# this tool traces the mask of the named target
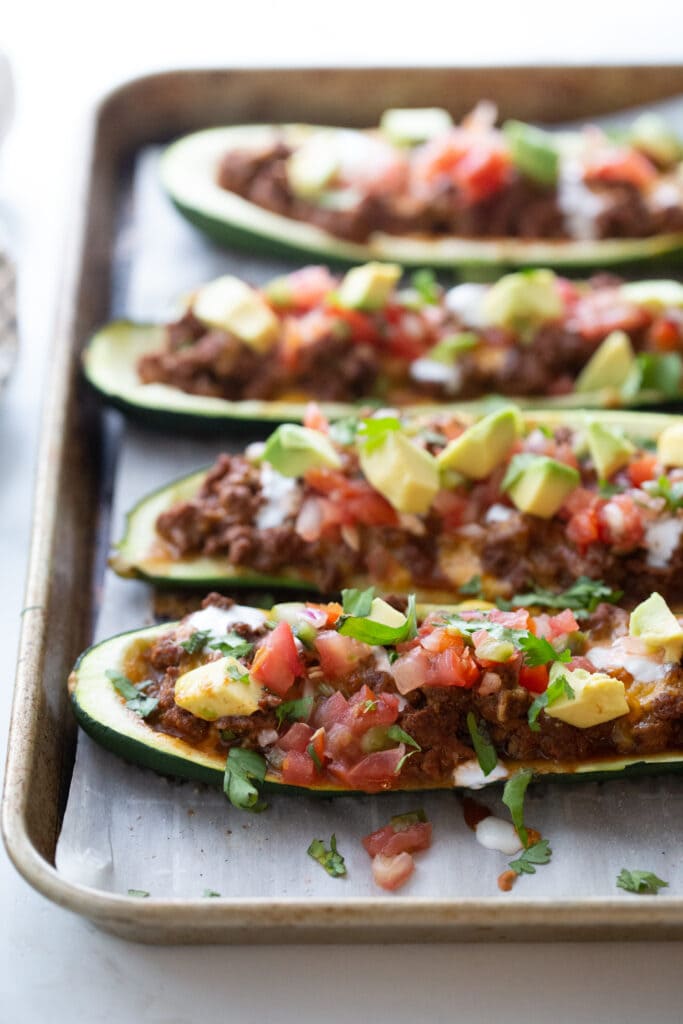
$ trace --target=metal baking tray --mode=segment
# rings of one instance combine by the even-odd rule
[[[114,470],[121,448],[131,443],[117,413],[104,412],[81,378],[78,354],[92,330],[111,315],[125,313],[130,280],[140,256],[134,216],[133,176],[136,160],[143,151],[182,133],[214,124],[267,120],[371,125],[386,106],[445,104],[459,117],[482,96],[498,101],[502,115],[542,121],[562,121],[594,116],[683,94],[683,65],[671,66],[323,69],[181,71],[156,74],[126,83],[104,98],[93,114],[79,153],[79,174],[74,183],[71,226],[48,385],[36,491],[33,536],[12,716],[2,818],[4,839],[13,862],[29,883],[50,899],[124,938],[152,942],[442,941],[447,940],[680,938],[683,934],[683,899],[675,897],[512,900],[508,897],[448,899],[375,896],[371,899],[292,899],[275,892],[263,898],[141,900],[70,882],[55,869],[55,853],[74,764],[76,729],[67,699],[66,678],[76,655],[91,641],[105,581]],[[234,253],[227,265],[264,274],[271,266]],[[163,244],[157,250],[159,281],[163,280]],[[153,600],[145,591],[148,615]]]

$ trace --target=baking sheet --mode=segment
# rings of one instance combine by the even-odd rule
[[[500,897],[495,880],[510,858],[481,848],[465,825],[458,795],[443,793],[419,797],[396,794],[371,797],[335,798],[271,796],[271,806],[263,815],[249,815],[231,808],[220,792],[196,785],[171,781],[120,761],[80,734],[69,798],[56,856],[57,869],[66,879],[117,894],[140,889],[156,897],[200,898],[206,888],[227,897],[347,899],[384,896],[371,882],[369,859],[358,840],[394,814],[423,805],[434,825],[434,848],[417,856],[417,871],[400,895],[447,900]],[[652,870],[670,883],[671,895],[681,891],[683,872],[677,853],[683,809],[683,779],[667,778],[606,783],[538,784],[529,793],[527,821],[552,842],[553,860],[533,877],[521,878],[506,900],[636,900],[614,886],[621,867]],[[140,320],[165,318],[182,292],[219,273],[235,272],[257,283],[287,268],[287,263],[227,254],[211,246],[174,212],[157,185],[158,148],[147,148],[136,159],[131,206],[122,208],[111,313]],[[210,461],[219,451],[243,446],[220,438],[199,440],[168,437],[123,423],[110,413],[114,431],[121,431],[111,528],[113,539],[121,535],[125,511],[149,490]],[[101,600],[97,639],[152,622],[151,591],[142,583],[120,580],[107,572]],[[330,879],[305,853],[315,836],[327,840],[334,831],[350,872],[345,880]],[[479,799],[504,815],[499,792],[482,794]],[[679,102],[673,110],[683,132],[683,108]]]

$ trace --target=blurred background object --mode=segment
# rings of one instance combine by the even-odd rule
[[[16,292],[16,274],[6,226],[2,198],[0,192],[0,389],[5,382],[14,363],[17,347]],[[10,65],[6,56],[0,52],[0,149],[10,127],[14,108],[14,92],[12,75]]]

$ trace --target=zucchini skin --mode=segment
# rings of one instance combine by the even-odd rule
[[[609,266],[614,268],[675,264],[683,262],[683,232],[640,239],[613,239],[559,242],[513,239],[472,239],[456,236],[427,240],[406,236],[379,235],[372,243],[350,243],[307,223],[272,213],[218,186],[215,180],[215,170],[221,155],[232,147],[249,144],[250,138],[277,135],[285,141],[299,141],[319,125],[241,125],[197,132],[183,137],[168,147],[162,158],[161,171],[162,183],[173,203],[182,215],[214,241],[223,246],[243,248],[262,253],[324,259],[340,266],[375,259],[395,261],[407,266],[428,266],[460,269],[464,278],[485,268],[496,268],[498,272],[541,264],[569,271]]]
[[[83,354],[83,367],[86,378],[107,402],[146,426],[160,429],[179,428],[185,431],[206,434],[257,435],[263,438],[272,426],[284,422],[303,422],[307,402],[249,400],[231,401],[194,395],[163,385],[141,385],[137,380],[136,364],[139,356],[161,346],[160,326],[115,320],[101,329],[91,338]],[[506,401],[514,402],[524,409],[570,410],[580,408],[620,408],[619,395],[612,389],[589,393],[573,393],[559,397],[506,397]],[[486,398],[460,402],[416,404],[403,409],[412,415],[453,410],[477,415],[490,409]],[[670,397],[652,391],[640,393],[634,404],[646,409],[674,410],[679,406]],[[320,402],[320,407],[329,420],[357,414],[364,403]]]
[[[72,707],[77,720],[85,732],[101,746],[130,762],[163,775],[218,786],[223,785],[224,759],[215,755],[201,757],[188,743],[155,731],[120,702],[111,683],[104,674],[104,667],[122,667],[121,657],[128,644],[138,639],[162,634],[176,624],[167,624],[121,634],[89,647],[76,661],[69,680]],[[553,762],[504,762],[510,774],[531,767],[537,778],[563,782],[603,781],[611,778],[683,772],[683,752],[630,759],[618,758],[567,767]],[[303,793],[323,797],[368,795],[357,791],[323,785],[306,787],[298,787],[282,783],[274,776],[266,776],[262,789],[266,791],[299,795]],[[438,785],[397,787],[385,792],[421,792],[457,789],[455,785],[443,784]],[[497,785],[496,780],[483,786]]]

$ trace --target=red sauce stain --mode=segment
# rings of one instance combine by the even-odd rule
[[[463,797],[463,811],[465,823],[470,829],[474,831],[478,823],[493,813],[488,808],[469,797]]]
[[[498,887],[501,891],[506,892],[511,890],[517,877],[516,872],[510,869],[505,871],[500,874],[497,881]]]

